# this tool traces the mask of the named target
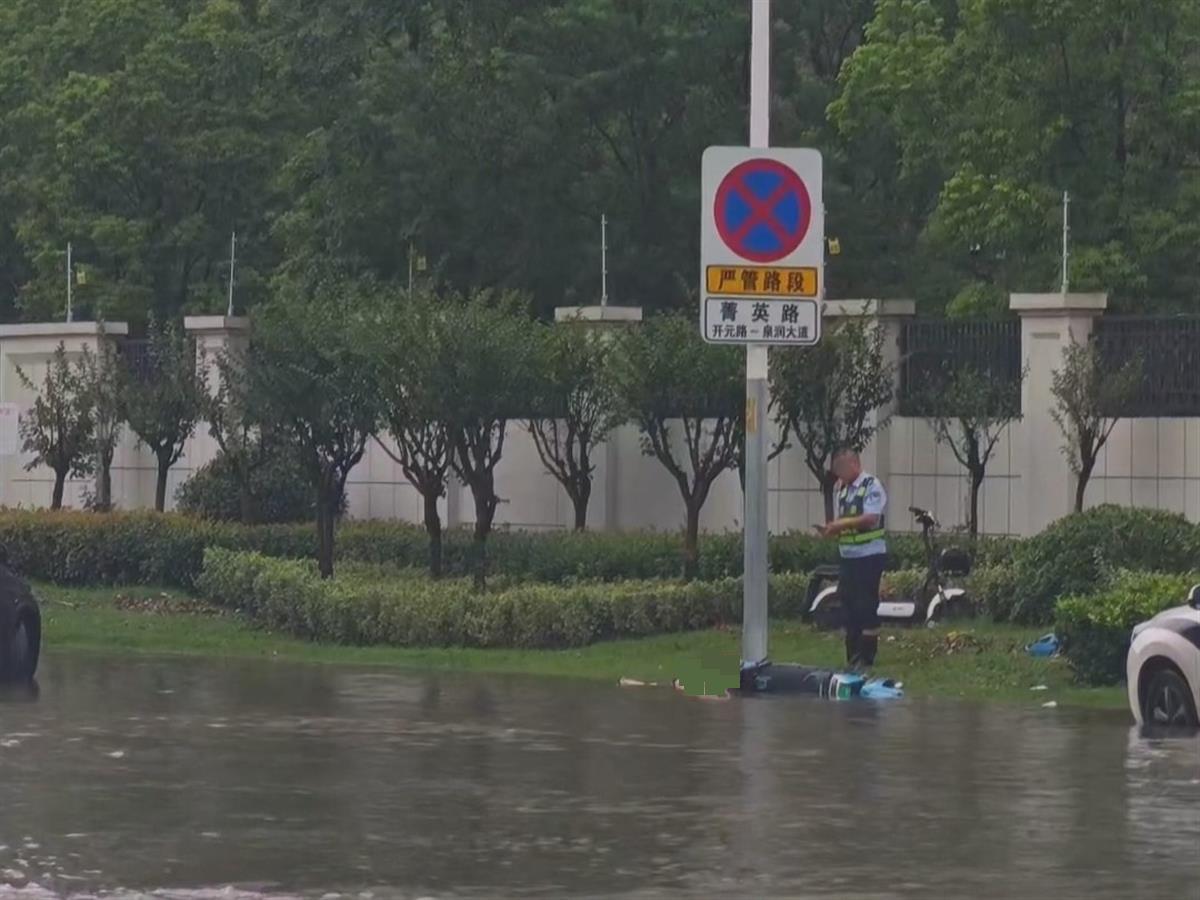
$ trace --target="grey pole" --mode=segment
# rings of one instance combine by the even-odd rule
[[[608,279],[607,256],[607,216],[602,214],[602,284],[601,307],[607,306],[608,300]]]
[[[768,568],[767,413],[769,401],[769,349],[764,345],[747,346],[746,368],[744,542],[744,576],[742,666],[754,665],[766,660],[768,647]],[[770,0],[752,0],[751,81],[750,114],[750,147],[766,149],[769,145],[770,113]]]
[[[231,250],[229,279],[227,316],[231,319],[234,315],[234,278],[236,258],[236,230],[231,234]]]
[[[1068,191],[1063,192],[1063,220],[1062,243],[1062,282],[1061,287],[1064,297],[1069,291],[1069,253],[1070,231],[1070,195]]]
[[[73,271],[72,244],[68,241],[67,250],[67,300],[66,321],[69,323],[73,321]]]

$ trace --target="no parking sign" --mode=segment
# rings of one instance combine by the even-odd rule
[[[702,298],[701,325],[706,341],[717,343],[810,346],[819,342],[821,330],[820,299],[823,292],[824,216],[822,201],[822,158],[818,151],[810,149],[711,147],[704,153],[702,165]]]

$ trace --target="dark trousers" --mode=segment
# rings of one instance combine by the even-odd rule
[[[840,564],[838,592],[841,603],[845,628],[847,663],[853,667],[873,665],[877,649],[880,623],[878,612],[880,584],[886,563],[886,553],[858,558],[841,558]]]

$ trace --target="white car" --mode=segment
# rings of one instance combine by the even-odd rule
[[[1134,628],[1127,658],[1127,680],[1130,706],[1138,725],[1200,727],[1197,711],[1200,707],[1200,584],[1191,590],[1187,605],[1165,611]]]

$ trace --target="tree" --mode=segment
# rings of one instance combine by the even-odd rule
[[[332,577],[334,570],[335,525],[349,473],[364,457],[366,443],[377,427],[381,410],[380,392],[375,380],[376,366],[359,340],[368,290],[349,281],[324,285],[313,295],[285,294],[260,309],[254,317],[254,333],[245,370],[248,404],[254,421],[273,423],[283,439],[296,447],[317,500],[318,565],[322,577]]]
[[[1072,283],[1080,288],[1110,291],[1117,307],[1144,306],[1148,296],[1167,307],[1186,308],[1195,298],[1200,274],[1193,262],[1197,235],[1197,146],[1186,124],[1198,110],[1196,54],[1200,44],[1200,5],[1169,0],[1076,2],[1072,0],[962,2],[878,0],[864,41],[841,70],[841,95],[830,105],[830,116],[861,164],[864,193],[877,209],[899,199],[888,256],[905,254],[913,261],[903,277],[914,297],[945,300],[974,283],[1009,291],[1045,288],[1057,275],[1061,191],[1069,189],[1073,199]]]
[[[43,383],[32,408],[21,418],[20,429],[24,452],[33,454],[33,458],[25,465],[26,472],[43,465],[52,469],[55,474],[51,505],[52,510],[61,509],[66,478],[70,475],[77,477],[89,475],[93,471],[94,425],[91,393],[80,369],[71,365],[61,341],[49,362]],[[38,390],[34,382],[17,366],[18,377],[27,389]]]
[[[614,362],[618,390],[625,415],[641,429],[643,453],[657,459],[675,480],[685,505],[686,517],[683,574],[689,580],[699,575],[699,526],[701,511],[717,478],[737,465],[738,430],[744,419],[744,370],[739,353],[732,348],[709,345],[702,341],[692,318],[681,315],[661,315],[622,335]],[[682,433],[682,448],[677,436]]]
[[[267,465],[278,450],[270,422],[259,421],[247,392],[252,381],[246,374],[247,354],[226,351],[216,357],[217,387],[215,392],[204,391],[201,401],[202,418],[208,423],[208,432],[218,447],[225,467],[237,485],[239,497],[239,520],[244,523],[254,523],[259,517],[254,488],[254,476]]]
[[[612,342],[604,335],[576,325],[540,326],[536,334],[535,387],[534,395],[535,415],[527,424],[540,458],[548,472],[561,484],[573,503],[575,531],[585,531],[595,465],[591,459],[592,452],[620,422],[621,416],[612,371]]]
[[[377,381],[382,398],[381,422],[394,443],[394,448],[379,440],[379,445],[398,465],[422,498],[424,525],[429,538],[429,570],[434,579],[443,575],[443,530],[438,504],[445,492],[454,449],[446,410],[458,388],[442,359],[453,320],[439,313],[447,307],[440,298],[423,294],[403,295],[385,294],[382,310],[364,340],[373,343],[372,357],[377,365]]]
[[[7,151],[0,172],[0,201],[13,220],[25,264],[20,267],[17,303],[26,318],[58,317],[62,306],[63,249],[73,240],[77,259],[88,264],[88,281],[77,293],[76,304],[110,316],[144,323],[151,312],[167,318],[187,310],[210,311],[221,308],[231,229],[242,235],[237,272],[240,299],[249,304],[263,295],[263,276],[275,264],[268,234],[273,180],[287,145],[282,136],[289,104],[279,102],[271,72],[274,52],[258,14],[261,2],[170,3],[121,0],[76,9],[64,0],[10,0],[0,12],[0,43],[10,64],[0,78],[0,147]]]
[[[1132,359],[1116,370],[1107,368],[1095,341],[1079,342],[1072,340],[1064,347],[1062,368],[1053,372],[1051,392],[1056,402],[1052,414],[1066,441],[1062,449],[1077,479],[1074,502],[1074,512],[1083,512],[1085,492],[1100,452],[1106,444],[1120,417],[1137,395],[1144,373],[1141,358]]]
[[[1021,417],[1021,381],[996,377],[984,367],[969,363],[957,366],[941,384],[929,385],[925,394],[919,401],[938,443],[948,445],[958,462],[967,470],[970,482],[968,529],[971,538],[977,537],[979,528],[978,500],[988,464],[1000,438],[1011,423]]]
[[[833,519],[835,478],[830,470],[832,455],[842,446],[862,451],[880,429],[887,426],[890,417],[873,415],[892,400],[894,392],[894,373],[883,357],[883,331],[861,319],[850,319],[830,330],[816,348],[775,350],[772,354],[771,377],[775,419],[786,443],[794,438],[803,451],[806,465],[822,489],[826,519]]]
[[[85,345],[79,364],[79,375],[88,394],[93,418],[93,450],[95,457],[96,487],[94,507],[97,511],[106,512],[112,510],[112,490],[111,467],[126,417],[125,386],[124,370],[115,345],[111,341],[102,339],[98,353],[94,353]]]
[[[176,323],[151,319],[145,368],[139,371],[131,367],[125,386],[128,422],[140,441],[151,450],[157,461],[155,509],[164,512],[168,478],[171,467],[180,459],[200,417],[206,390],[204,374],[199,370],[192,341]]]
[[[451,446],[450,465],[461,481],[471,490],[475,509],[474,539],[476,556],[475,577],[477,587],[483,588],[487,571],[487,546],[499,500],[495,485],[495,470],[502,457],[510,421],[528,416],[531,391],[531,332],[534,325],[526,314],[524,301],[516,296],[481,293],[466,299],[450,299],[439,314],[443,319],[437,331],[444,337],[439,343],[443,374],[454,387],[446,399],[445,414]]]

